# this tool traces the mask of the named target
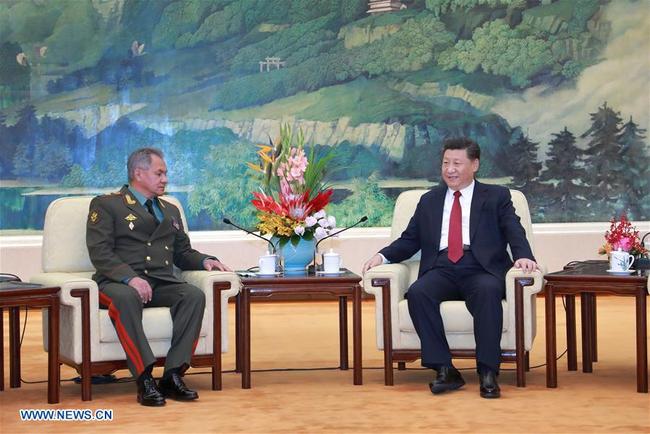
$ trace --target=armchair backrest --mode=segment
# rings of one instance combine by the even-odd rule
[[[90,260],[86,244],[86,224],[89,210],[89,206],[93,196],[72,196],[57,199],[50,203],[46,212],[43,234],[42,261],[43,272],[80,272],[95,271]],[[161,198],[179,207],[184,227],[187,229],[187,222],[182,208],[178,200],[171,196],[165,196]]]
[[[401,193],[398,197],[395,204],[391,228],[391,241],[397,239],[406,228],[410,220],[414,213],[421,196],[430,190],[419,189],[417,190],[409,190]],[[511,189],[510,191],[514,208],[516,213],[520,218],[522,225],[526,231],[526,235],[532,250],[534,250],[532,235],[532,225],[528,203],[526,198],[521,191]]]

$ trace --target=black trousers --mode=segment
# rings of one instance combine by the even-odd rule
[[[185,283],[173,283],[147,278],[153,289],[152,300],[144,306],[135,288],[119,283],[111,283],[101,286],[99,296],[100,307],[109,309],[109,316],[112,321],[127,358],[127,364],[132,375],[136,378],[155,363],[155,358],[144,332],[142,321],[143,308],[152,307],[170,307],[173,324],[171,345],[166,357],[165,372],[171,369],[188,367],[199,337],[205,306],[205,294],[198,287]]]
[[[423,275],[410,286],[407,293],[409,311],[417,333],[421,341],[422,365],[434,369],[444,366],[452,366],[451,356],[440,312],[440,303],[444,301],[457,300],[464,300],[469,311],[473,317],[477,364],[479,372],[487,370],[499,371],[500,359],[500,342],[502,331],[503,314],[502,301],[505,295],[505,281],[494,276],[483,269],[468,249],[457,264],[449,262],[446,249],[439,253],[434,267]]]

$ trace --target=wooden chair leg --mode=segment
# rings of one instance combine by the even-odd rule
[[[221,310],[221,291],[230,288],[230,283],[225,287],[220,286],[216,282],[213,285],[213,345],[212,366],[211,370],[212,378],[212,390],[222,390],[222,347]]]
[[[399,369],[401,371],[406,370],[406,366],[405,362],[398,362],[398,371]]]
[[[515,333],[516,367],[517,387],[525,387],[525,373],[528,362],[526,361],[527,357],[527,352],[524,347],[524,329],[523,298],[523,290],[524,286],[528,286],[533,284],[533,278],[515,278]]]
[[[394,386],[393,366],[392,355],[392,350],[384,350],[384,368],[385,386]]]
[[[390,279],[373,279],[372,286],[382,286],[382,318],[383,332],[384,354],[384,366],[385,386],[394,386],[392,348],[392,324],[390,300]]]
[[[81,298],[82,316],[82,354],[81,375],[82,401],[88,401],[92,400],[91,389],[91,381],[92,377],[91,372],[90,324],[89,301],[89,289],[74,289],[70,292],[73,297]]]
[[[524,370],[525,372],[529,372],[530,370],[530,366],[529,351],[524,351]]]

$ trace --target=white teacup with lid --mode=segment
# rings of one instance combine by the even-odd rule
[[[268,255],[263,255],[259,257],[259,275],[271,275],[276,272],[277,262],[277,255],[273,254],[266,254]]]
[[[323,273],[339,273],[342,265],[341,259],[341,255],[339,253],[335,253],[331,248],[329,252],[323,254]]]

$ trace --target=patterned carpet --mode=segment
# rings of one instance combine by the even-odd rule
[[[210,376],[201,370],[190,370],[185,382],[201,394],[198,402],[184,403],[171,401],[163,408],[143,408],[135,402],[135,384],[131,382],[93,386],[93,402],[81,402],[78,385],[70,381],[62,382],[60,405],[47,405],[45,384],[25,384],[19,389],[8,389],[8,363],[5,364],[5,391],[0,393],[0,433],[27,432],[94,432],[167,433],[230,432],[328,432],[397,433],[420,432],[650,432],[649,395],[636,393],[634,299],[608,297],[598,300],[599,358],[592,374],[566,371],[566,358],[558,362],[558,389],[545,388],[545,367],[532,369],[527,375],[527,388],[516,388],[514,372],[504,370],[501,375],[502,399],[485,401],[478,395],[478,380],[471,361],[457,361],[468,384],[462,390],[434,397],[427,387],[433,372],[419,369],[419,363],[410,364],[407,371],[395,371],[395,387],[383,386],[382,355],[375,347],[373,301],[363,301],[363,386],[352,385],[352,372],[333,369],[309,370],[305,368],[335,368],[338,364],[338,319],[336,302],[309,302],[260,303],[252,305],[252,370],[270,370],[252,373],[252,389],[242,391],[239,374],[224,372],[224,390],[210,391]],[[22,378],[27,381],[46,380],[46,356],[42,349],[40,311],[30,311],[22,350]],[[20,421],[19,409],[112,409],[113,421]],[[542,300],[538,305],[538,334],[531,357],[531,366],[543,364],[545,348],[543,317],[544,304]],[[562,304],[558,302],[558,354],[565,348]],[[231,349],[224,357],[224,370],[231,370],[234,365],[232,314],[231,305]],[[76,375],[70,368],[62,367],[62,379],[70,379]],[[128,371],[118,371],[117,377],[128,381]],[[5,354],[9,346],[5,338]]]

